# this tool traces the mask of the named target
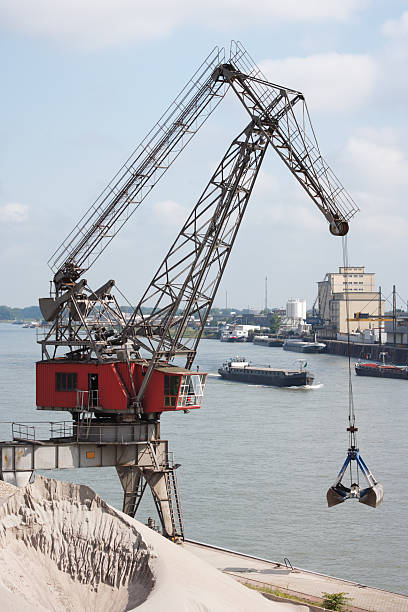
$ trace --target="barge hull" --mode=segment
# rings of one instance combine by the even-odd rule
[[[252,384],[257,384],[280,387],[299,386],[303,386],[312,384],[314,378],[303,373],[299,373],[299,375],[292,375],[289,377],[284,376],[280,377],[276,376],[271,380],[271,376],[256,375],[256,378],[253,374],[237,373],[231,374],[227,372],[223,372],[219,371],[221,377],[228,380]]]

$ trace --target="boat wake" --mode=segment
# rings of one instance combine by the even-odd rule
[[[281,388],[286,390],[289,391],[293,390],[294,391],[305,391],[321,389],[323,386],[322,382],[318,384],[306,385],[299,386],[281,387]]]

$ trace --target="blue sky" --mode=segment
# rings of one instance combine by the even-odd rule
[[[377,273],[377,281],[387,295],[395,282],[402,297],[408,297],[406,266],[408,160],[406,111],[408,99],[407,67],[408,51],[408,2],[396,1],[345,0],[339,1],[209,0],[205,3],[112,0],[36,0],[0,0],[2,80],[0,135],[0,234],[2,273],[0,302],[18,306],[35,303],[39,296],[46,295],[51,274],[46,263],[52,253],[215,45],[228,46],[230,39],[240,40],[271,80],[299,90],[305,94],[322,153],[362,211],[351,225],[349,242],[350,262]],[[310,305],[316,294],[316,282],[342,264],[341,241],[329,235],[325,221],[271,149],[267,154],[215,304],[224,305],[227,290],[230,304],[240,307],[263,305],[264,277],[269,276],[269,305],[283,305],[289,297],[305,297]],[[228,97],[104,254],[86,276],[93,287],[112,277],[133,303],[140,296],[232,138],[246,125],[246,118],[236,99]]]

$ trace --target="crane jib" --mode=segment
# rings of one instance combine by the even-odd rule
[[[276,128],[265,133],[272,146],[330,223],[331,232],[342,236],[347,231],[348,222],[358,209],[320,154],[303,94],[297,91],[270,83],[263,76],[258,67],[250,64],[242,48],[236,48],[226,63],[222,50],[214,50],[164,115],[54,254],[49,262],[57,284],[68,280],[75,281],[92,265],[168,169],[223,98],[228,87],[232,88],[252,119],[259,120],[261,128],[268,124]]]

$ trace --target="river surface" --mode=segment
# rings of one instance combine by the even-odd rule
[[[202,340],[196,362],[202,371],[209,372],[204,405],[200,410],[164,414],[162,418],[162,438],[168,439],[176,461],[182,464],[178,471],[186,537],[278,561],[287,556],[295,566],[394,591],[408,594],[407,574],[408,558],[407,534],[408,508],[407,459],[408,453],[407,381],[353,377],[353,383],[360,451],[367,464],[384,487],[384,503],[375,510],[351,500],[331,509],[327,508],[325,495],[346,457],[348,401],[347,358],[328,355],[302,355],[277,348]],[[65,420],[65,413],[35,412],[35,362],[40,356],[35,330],[0,323],[0,440],[10,440],[10,427],[4,421]],[[296,359],[304,357],[316,377],[311,389],[283,389],[223,381],[216,371],[225,359],[236,354],[243,356],[257,364],[293,368]],[[89,485],[111,504],[121,509],[122,491],[114,468],[50,471],[46,475]],[[136,517],[142,520],[157,514],[148,494]]]

